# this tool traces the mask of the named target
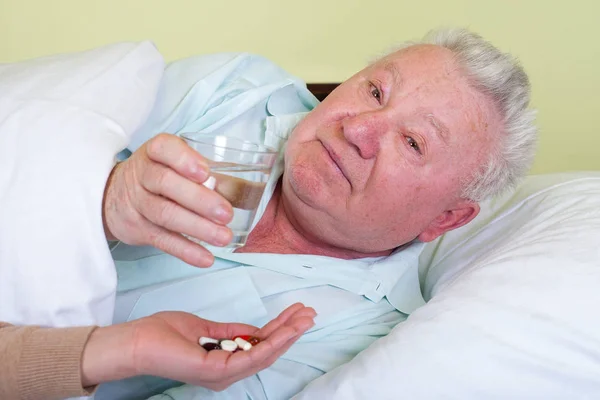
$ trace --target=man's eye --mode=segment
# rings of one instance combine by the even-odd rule
[[[419,146],[417,142],[412,137],[408,136],[407,135],[406,139],[410,147],[412,148],[420,154],[421,154],[421,151]]]
[[[370,84],[370,92],[371,94],[377,101],[381,103],[381,94],[380,90],[375,86],[376,85]]]

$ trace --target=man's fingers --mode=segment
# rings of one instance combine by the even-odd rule
[[[191,241],[179,234],[149,223],[147,233],[149,236],[149,243],[153,246],[165,252],[174,256],[191,265],[198,267],[210,267],[214,262],[214,256],[202,246]]]
[[[226,224],[230,222],[233,215],[233,210],[231,204],[224,198],[216,192],[202,185],[192,181],[180,175],[173,170],[160,164],[148,164],[141,173],[140,182],[143,187],[150,192],[167,198],[182,206],[198,215],[206,218],[221,224]]]
[[[174,135],[162,133],[156,136],[148,142],[145,147],[147,156],[154,161],[162,164],[176,171],[181,175],[189,178],[199,183],[204,182],[208,176],[208,165],[204,158],[196,151],[186,144],[184,140]]]
[[[181,236],[184,234],[191,238],[218,246],[226,245],[231,241],[232,231],[224,225],[230,222],[233,215],[231,204],[216,192],[201,185],[208,177],[208,167],[205,159],[180,138],[173,135],[161,134],[152,139],[139,149],[126,161],[115,168],[108,185],[103,206],[104,217],[109,237],[113,237],[130,244],[152,245],[193,265],[206,267],[212,265],[215,258],[200,245]]]
[[[216,224],[191,212],[172,201],[160,196],[155,195],[148,192],[144,199],[138,203],[139,213],[154,224],[167,230],[173,233],[182,233],[202,241],[218,246],[223,246],[229,243],[232,238],[232,232],[228,227]],[[162,236],[153,238],[162,240],[167,238]]]

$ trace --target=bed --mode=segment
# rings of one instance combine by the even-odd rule
[[[471,223],[428,244],[418,260],[421,289],[427,304],[416,311],[388,335],[361,353],[352,361],[315,380],[294,398],[301,399],[442,399],[555,399],[600,398],[600,319],[596,316],[600,297],[600,171],[577,171],[573,172],[530,176],[515,190],[483,203],[480,215]],[[97,152],[113,153],[127,142],[122,133],[136,131],[153,106],[152,96],[158,91],[163,62],[156,59],[135,60],[130,46],[105,63],[123,69],[113,74],[91,74],[86,81],[87,95],[73,70],[91,67],[103,53],[98,50],[77,59],[46,59],[30,64],[0,71],[0,98],[8,104],[16,98],[48,104],[50,108],[37,115],[21,115],[21,124],[8,124],[18,113],[18,106],[4,108],[2,131],[3,146],[14,146],[27,135],[28,143],[44,143],[38,154],[45,161],[46,173],[64,174],[58,190],[80,200],[67,220],[44,220],[50,226],[60,223],[77,227],[83,223],[77,208],[99,207],[100,194],[93,191],[105,178],[112,164],[85,155],[69,154],[69,160],[46,151],[54,144],[44,136],[51,128],[60,133],[60,141],[98,147]],[[65,229],[65,237],[49,238],[33,226],[19,226],[17,232],[47,245],[41,254],[28,256],[60,259],[62,263],[86,263],[88,281],[105,280],[101,267],[110,262],[110,255],[101,250],[92,255],[86,251],[94,237],[85,238]],[[69,111],[81,116],[80,124],[65,125],[51,105],[75,102]],[[47,194],[45,190],[7,186],[14,198],[32,199]],[[318,100],[324,99],[339,83],[308,83],[308,88]],[[60,272],[40,278],[39,292],[51,284],[61,288]],[[97,163],[94,170],[65,172],[73,162]],[[128,106],[115,106],[110,98],[94,95],[111,91],[118,94]],[[22,205],[6,201],[2,216],[17,212]],[[84,300],[91,288],[84,285],[70,295]],[[109,304],[96,304],[99,316],[113,314]],[[39,71],[49,71],[62,78],[51,81]],[[30,209],[32,218],[42,216],[43,210]],[[44,303],[37,303],[32,297],[31,310]],[[93,117],[82,117],[90,110],[94,111]],[[104,317],[94,323],[108,323]]]

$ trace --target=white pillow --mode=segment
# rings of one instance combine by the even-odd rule
[[[56,326],[91,324],[106,324],[111,323],[116,285],[116,275],[103,230],[101,211],[104,185],[114,163],[115,155],[127,145],[131,135],[146,119],[153,104],[164,68],[163,58],[150,42],[121,43],[79,53],[53,56],[17,63],[0,65],[0,320],[18,324],[38,324]]]
[[[515,192],[483,204],[481,213],[471,224],[450,233],[428,246],[422,257],[425,296],[430,301],[385,337],[360,354],[351,362],[314,381],[296,398],[359,399],[563,399],[600,398],[600,320],[597,309],[600,304],[600,172],[544,175],[530,178]]]

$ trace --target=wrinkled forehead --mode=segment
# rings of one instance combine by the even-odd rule
[[[426,114],[431,113],[448,129],[449,135],[457,145],[463,144],[475,147],[474,139],[486,150],[496,142],[502,128],[501,117],[492,99],[477,89],[450,49],[432,45],[415,45],[397,51],[381,59],[363,71],[368,76],[380,76],[389,77],[395,86],[394,90],[399,93],[397,107],[406,107]]]
[[[463,120],[467,116],[471,126],[477,121],[482,124],[482,128],[488,127],[498,119],[498,114],[493,100],[476,88],[466,71],[460,64],[451,50],[435,45],[413,45],[397,51],[385,57],[363,70],[365,76],[379,76],[390,77],[395,90],[407,96],[406,101],[413,100],[425,107],[438,108],[437,113],[447,113],[446,118],[456,117]]]
[[[473,95],[475,91],[463,70],[456,61],[453,54],[450,50],[438,46],[428,45],[415,45],[397,51],[377,61],[360,72],[354,79],[354,84],[364,80],[370,80],[381,81],[393,97],[400,98],[407,103],[420,103],[425,107],[429,106],[433,107],[459,96]]]
[[[364,69],[367,70],[385,70],[395,73],[400,73],[404,69],[409,69],[403,73],[410,73],[413,68],[428,71],[433,74],[442,73],[448,74],[453,73],[460,75],[461,71],[461,67],[452,51],[446,48],[440,46],[428,44],[419,44],[405,47],[395,51],[379,59]]]

